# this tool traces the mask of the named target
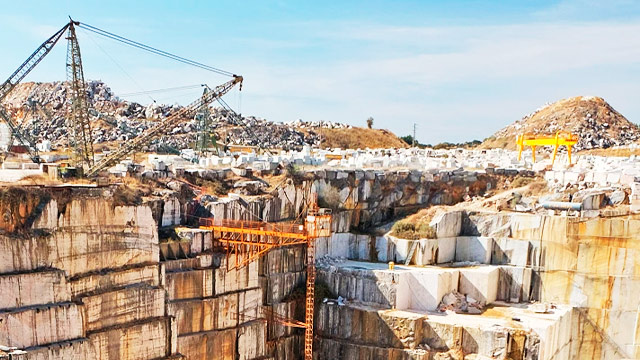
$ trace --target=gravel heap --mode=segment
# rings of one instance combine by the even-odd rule
[[[618,112],[602,98],[589,96],[589,97],[578,96],[548,104],[525,116],[521,119],[497,132],[481,145],[486,148],[501,146],[511,149],[515,149],[515,136],[525,133],[552,135],[561,130],[569,131],[579,136],[579,142],[574,146],[574,150],[601,148],[608,148],[613,146],[628,145],[640,139],[640,130],[637,125],[631,122]]]
[[[182,108],[179,104],[171,105],[153,103],[146,105],[121,99],[115,95],[107,85],[100,81],[87,82],[87,93],[91,108],[90,112],[94,144],[116,145],[121,142],[128,141]],[[260,146],[264,148],[300,149],[304,144],[319,145],[322,138],[312,129],[323,128],[346,128],[351,126],[324,121],[316,122],[306,122],[299,120],[289,123],[277,123],[253,116],[239,116],[223,108],[213,108],[210,113],[210,131],[215,132],[222,142],[241,145]],[[54,82],[50,83],[22,83],[2,102],[9,113],[35,141],[49,140],[54,147],[65,146],[68,134],[65,123],[71,105],[66,82]],[[195,141],[200,128],[199,122],[194,119],[185,119],[182,123],[167,131],[167,135],[153,142],[146,150],[155,151],[167,146],[177,149],[190,147]]]

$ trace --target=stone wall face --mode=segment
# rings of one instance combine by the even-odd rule
[[[178,239],[159,239],[159,228],[184,224],[197,206],[170,198],[138,206],[115,206],[98,192],[92,196],[33,196],[25,191],[25,205],[0,203],[1,207],[15,215],[0,225],[5,232],[20,231],[19,235],[0,235],[0,288],[5,296],[0,296],[0,344],[26,350],[9,352],[9,359],[35,359],[42,360],[64,358],[113,359],[186,358],[191,359],[301,359],[303,352],[303,332],[275,321],[279,317],[303,320],[306,248],[297,246],[271,250],[267,255],[238,270],[229,270],[224,254],[215,252],[212,233],[196,229],[177,228]],[[333,238],[319,240],[327,253],[340,254],[346,252],[356,257],[386,260],[396,257],[394,245],[383,239],[361,235],[352,238],[351,230],[364,229],[429,204],[454,203],[465,195],[485,192],[491,178],[463,173],[434,174],[411,171],[386,172],[374,171],[329,171],[310,172],[299,182],[288,182],[279,187],[273,195],[247,199],[224,199],[203,205],[208,213],[219,218],[276,221],[295,220],[317,190],[321,205],[334,207]]]
[[[638,310],[640,302],[635,294],[640,290],[640,254],[635,244],[640,238],[640,219],[629,217],[587,219],[523,214],[502,215],[498,222],[492,214],[469,214],[470,224],[464,231],[470,234],[491,236],[495,238],[492,261],[496,265],[511,265],[500,270],[509,270],[511,279],[521,278],[523,274],[512,273],[521,266],[531,273],[530,294],[521,293],[521,297],[540,301],[571,305],[575,308],[572,329],[571,357],[576,359],[587,358],[600,359],[640,357],[640,345],[637,326]],[[510,286],[504,286],[500,292],[507,291],[514,293]],[[500,233],[490,233],[495,228],[500,228]]]
[[[104,198],[80,197],[66,200],[63,206],[59,206],[56,199],[50,198],[35,208],[33,213],[21,216],[30,220],[14,223],[23,227],[19,233],[0,236],[2,252],[0,259],[0,286],[3,295],[0,304],[0,344],[25,350],[8,352],[9,359],[49,359],[72,358],[101,359],[144,359],[177,356],[176,342],[172,340],[172,318],[165,314],[165,295],[160,272],[157,227],[148,206],[114,206]]]

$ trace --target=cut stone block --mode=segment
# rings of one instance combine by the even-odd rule
[[[431,222],[430,221],[430,226],[435,227],[437,235],[437,238],[445,238],[456,237],[460,235],[462,227],[462,219],[463,211],[449,211],[451,212],[442,213],[433,218]]]
[[[84,305],[86,327],[87,331],[94,331],[116,325],[151,318],[164,316],[165,298],[165,293],[164,289],[158,288],[152,288],[144,285],[126,288],[105,293],[81,298]]]
[[[223,360],[235,358],[236,349],[237,329],[233,329],[204,332],[186,335],[178,337],[178,351],[188,359],[193,360]]]
[[[480,267],[460,268],[460,280],[458,290],[461,293],[472,297],[487,304],[494,302],[497,297],[499,274],[499,267],[489,266],[478,266]]]
[[[53,305],[32,307],[1,313],[0,314],[0,344],[12,347],[23,348],[59,342],[85,336],[80,306],[74,303],[60,303]]]
[[[252,261],[240,268],[227,270],[226,262],[226,258],[222,258],[219,268],[215,269],[215,293],[216,295],[234,291],[259,287],[258,261]],[[234,256],[229,256],[229,265],[232,266],[235,264]]]
[[[491,256],[491,264],[498,265],[528,266],[528,262],[531,245],[528,240],[522,240],[507,238],[502,238],[498,239],[494,239],[493,250]]]
[[[530,298],[532,271],[530,268],[510,266],[500,266],[499,281],[497,295],[497,300],[514,303],[527,302],[531,299]]]
[[[35,272],[15,274],[0,275],[0,309],[5,309],[18,308],[28,306],[71,301],[71,292],[69,284],[67,282],[63,271],[59,270],[47,270]]]
[[[445,294],[457,289],[459,273],[457,269],[433,268],[417,269],[407,270],[399,272],[399,281],[396,304],[396,309],[403,310],[435,311]]]
[[[168,295],[168,299],[172,300],[183,299],[188,299],[208,297],[213,295],[214,280],[213,279],[213,269],[202,269],[198,270],[193,270],[173,272],[166,272],[166,288]]]
[[[158,264],[149,265],[125,269],[105,271],[98,274],[93,273],[71,279],[70,281],[72,293],[74,298],[88,293],[97,292],[101,292],[105,289],[116,288],[133,284],[144,283],[153,286],[161,286],[161,278]]]
[[[455,260],[461,262],[465,261],[472,262],[477,262],[483,264],[489,264],[491,261],[491,255],[493,248],[493,239],[488,237],[471,237],[466,236],[462,237],[457,237],[456,241]]]
[[[247,360],[266,357],[267,353],[267,334],[266,321],[254,321],[241,326],[238,330],[237,344],[239,355],[238,360]]]

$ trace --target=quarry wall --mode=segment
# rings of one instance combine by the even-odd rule
[[[332,171],[318,170],[283,183],[269,196],[217,199],[197,205],[170,197],[136,206],[114,206],[104,194],[91,193],[73,197],[29,191],[19,192],[0,200],[3,216],[0,227],[6,233],[0,237],[0,289],[11,296],[0,296],[0,344],[19,349],[4,352],[7,359],[45,359],[68,358],[117,359],[179,358],[198,359],[301,359],[303,340],[301,331],[278,323],[273,315],[302,320],[305,271],[304,247],[281,248],[239,270],[228,270],[225,256],[215,251],[215,240],[210,232],[183,227],[199,216],[272,221],[294,219],[316,191],[321,205],[334,208],[333,237],[317,239],[317,254],[371,262],[405,261],[412,241],[361,232],[429,204],[452,204],[495,186],[496,178],[470,172],[433,174],[413,171]],[[633,297],[638,277],[636,239],[640,220],[625,218],[570,219],[563,217],[508,213],[463,213],[435,239],[422,239],[410,262],[425,266],[468,260],[499,267],[480,276],[461,270],[433,270],[434,279],[461,286],[492,276],[499,285],[488,300],[515,302],[537,300],[557,303],[560,312],[552,327],[540,326],[547,334],[539,337],[469,324],[462,326],[409,311],[418,304],[406,296],[405,280],[372,276],[357,269],[334,271],[320,269],[318,277],[332,293],[368,303],[358,308],[344,308],[331,303],[317,306],[317,358],[326,360],[339,353],[368,358],[433,359],[435,349],[524,358],[524,349],[556,338],[544,358],[637,358],[637,303]],[[435,299],[419,305],[429,311]],[[445,288],[435,288],[427,292],[441,295]],[[398,287],[387,286],[397,280]]]

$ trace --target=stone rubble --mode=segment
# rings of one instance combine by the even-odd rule
[[[237,115],[224,108],[217,107],[211,110],[209,131],[214,132],[223,143],[264,148],[299,149],[305,145],[319,145],[323,138],[313,130],[322,128],[333,129],[351,128],[352,126],[328,121],[317,121],[309,122],[298,120],[287,123],[277,123],[253,116],[245,116]],[[182,108],[179,104],[169,105],[154,103],[145,105],[124,100],[116,96],[106,84],[100,81],[89,81],[87,87],[94,144],[100,144],[130,140]],[[54,149],[66,146],[67,141],[66,120],[71,103],[65,81],[51,83],[30,83],[19,85],[4,102],[11,116],[19,120],[24,131],[37,142],[48,142]],[[143,150],[148,151],[165,151],[190,147],[195,141],[200,128],[200,123],[194,119],[185,119],[182,123],[167,131],[167,135],[155,141]]]
[[[573,149],[577,151],[585,149],[606,148],[624,145],[630,145],[640,139],[640,129],[611,107],[604,99],[597,97],[584,96],[560,100],[554,103],[549,103],[510,125],[496,132],[489,140],[488,144],[495,139],[513,139],[517,136],[526,133],[552,135],[559,131],[569,131],[578,136],[579,140]],[[509,147],[514,148],[513,142],[509,141]]]
[[[454,290],[444,295],[440,304],[438,307],[438,311],[442,312],[451,311],[458,313],[481,314],[485,306],[485,304],[481,301],[479,301],[468,295],[461,294],[456,290]]]

